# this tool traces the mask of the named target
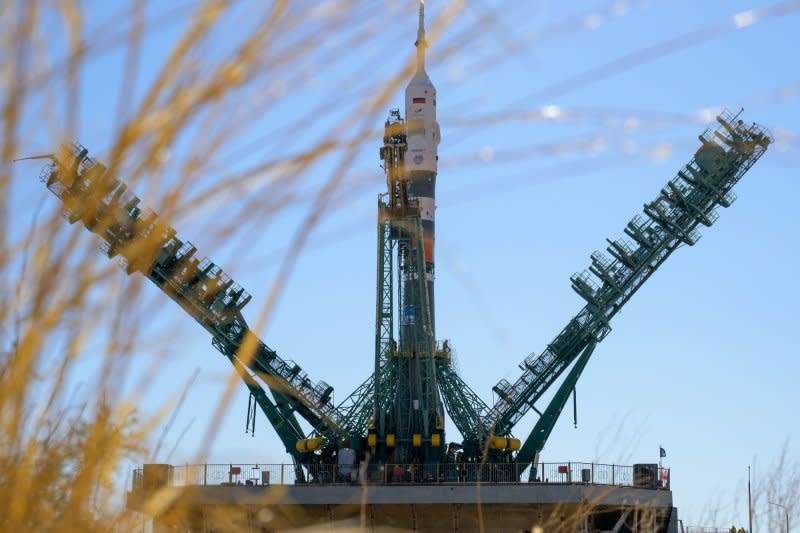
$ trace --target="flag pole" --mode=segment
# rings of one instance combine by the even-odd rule
[[[748,533],[753,533],[752,526],[752,507],[751,486],[751,474],[750,476],[751,468],[748,464],[748,508],[749,528]],[[788,526],[787,528],[787,533],[788,533]]]

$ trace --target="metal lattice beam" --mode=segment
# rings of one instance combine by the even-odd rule
[[[237,360],[271,389],[275,403],[268,402],[267,395],[254,393],[259,384],[243,378],[270,421],[278,424],[276,430],[286,446],[301,430],[294,413],[304,417],[315,431],[334,437],[348,435],[348,430],[331,404],[333,388],[323,382],[312,382],[298,364],[283,359],[251,332],[240,311],[250,300],[250,296],[219,267],[206,258],[195,258],[196,247],[177,238],[176,231],[150,210],[139,207],[140,201],[123,182],[109,175],[104,165],[88,157],[88,150],[76,143],[51,156],[51,163],[43,169],[40,178],[63,203],[66,217],[70,223],[81,221],[88,229],[103,239],[102,249],[108,257],[121,256],[120,263],[128,273],[141,272],[179,305],[212,335],[213,344],[236,366]],[[277,419],[274,410],[281,414]]]
[[[490,410],[486,404],[460,377],[450,363],[442,357],[437,359],[436,371],[439,386],[446,409],[457,428],[464,438],[478,441],[491,433],[491,429],[483,425]]]
[[[486,421],[500,435],[507,434],[561,374],[588,346],[601,341],[610,330],[609,321],[670,255],[682,244],[694,245],[700,237],[697,228],[700,224],[710,225],[717,219],[716,206],[730,206],[735,197],[731,189],[763,154],[773,139],[756,124],[746,125],[736,116],[724,112],[717,119],[721,127],[713,132],[707,131],[700,136],[701,145],[694,157],[661,191],[656,199],[644,206],[645,217],[637,216],[628,223],[625,232],[633,241],[608,241],[610,258],[598,252],[592,253],[592,264],[587,271],[571,278],[573,288],[587,303],[539,356],[532,355],[523,362],[524,373],[512,384],[502,379],[494,388],[499,397]]]

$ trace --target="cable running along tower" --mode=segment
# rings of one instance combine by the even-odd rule
[[[324,381],[313,381],[298,364],[279,355],[252,332],[241,311],[251,298],[245,290],[153,211],[142,207],[138,198],[100,162],[88,157],[88,150],[75,142],[44,158],[51,159],[39,177],[62,203],[69,223],[79,222],[102,238],[105,255],[118,258],[128,274],[142,273],[210,333],[213,346],[231,362],[252,395],[247,427],[254,426],[256,404],[265,415],[294,461],[297,481],[314,480],[345,455],[372,465],[417,464],[429,475],[436,465],[485,461],[509,464],[511,476],[518,479],[542,449],[595,348],[610,331],[610,321],[631,297],[679,246],[696,244],[700,225],[710,226],[718,219],[717,207],[729,207],[735,198],[732,188],[763,154],[772,140],[765,130],[725,111],[717,117],[718,127],[699,136],[700,145],[693,157],[624,228],[625,237],[607,240],[607,254],[594,251],[588,271],[571,276],[572,287],[586,303],[540,353],[532,353],[520,363],[521,374],[514,382],[500,380],[492,389],[497,399],[491,406],[461,380],[452,365],[450,343],[436,341],[434,313],[434,220],[439,131],[436,119],[436,91],[425,70],[424,11],[420,4],[416,70],[405,91],[405,118],[395,109],[386,122],[381,156],[388,189],[378,199],[374,373],[338,405],[332,405],[333,388]],[[513,436],[514,426],[532,409],[540,416],[531,433],[523,438]],[[444,412],[449,413],[463,441],[445,444]],[[536,406],[547,390],[555,391],[550,402],[540,410]]]

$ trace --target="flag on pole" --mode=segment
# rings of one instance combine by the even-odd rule
[[[666,452],[664,448],[662,447],[660,447],[660,458],[662,458],[666,457]]]

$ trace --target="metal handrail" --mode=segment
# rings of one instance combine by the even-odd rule
[[[422,464],[374,464],[346,465],[314,464],[302,465],[307,474],[305,481],[298,482],[294,464],[210,464],[159,465],[161,484],[171,486],[252,486],[281,485],[326,485],[359,483],[376,484],[525,484],[529,483],[554,485],[577,484],[646,488],[657,490],[670,490],[670,469],[658,467],[638,473],[635,466],[576,462],[539,463],[531,476],[530,466],[513,463],[445,463],[428,465]],[[133,490],[144,488],[146,482],[143,467],[133,471]]]
[[[687,526],[684,533],[730,533],[731,529],[730,527],[724,528],[725,527],[701,526]],[[739,529],[737,527],[737,532]]]

